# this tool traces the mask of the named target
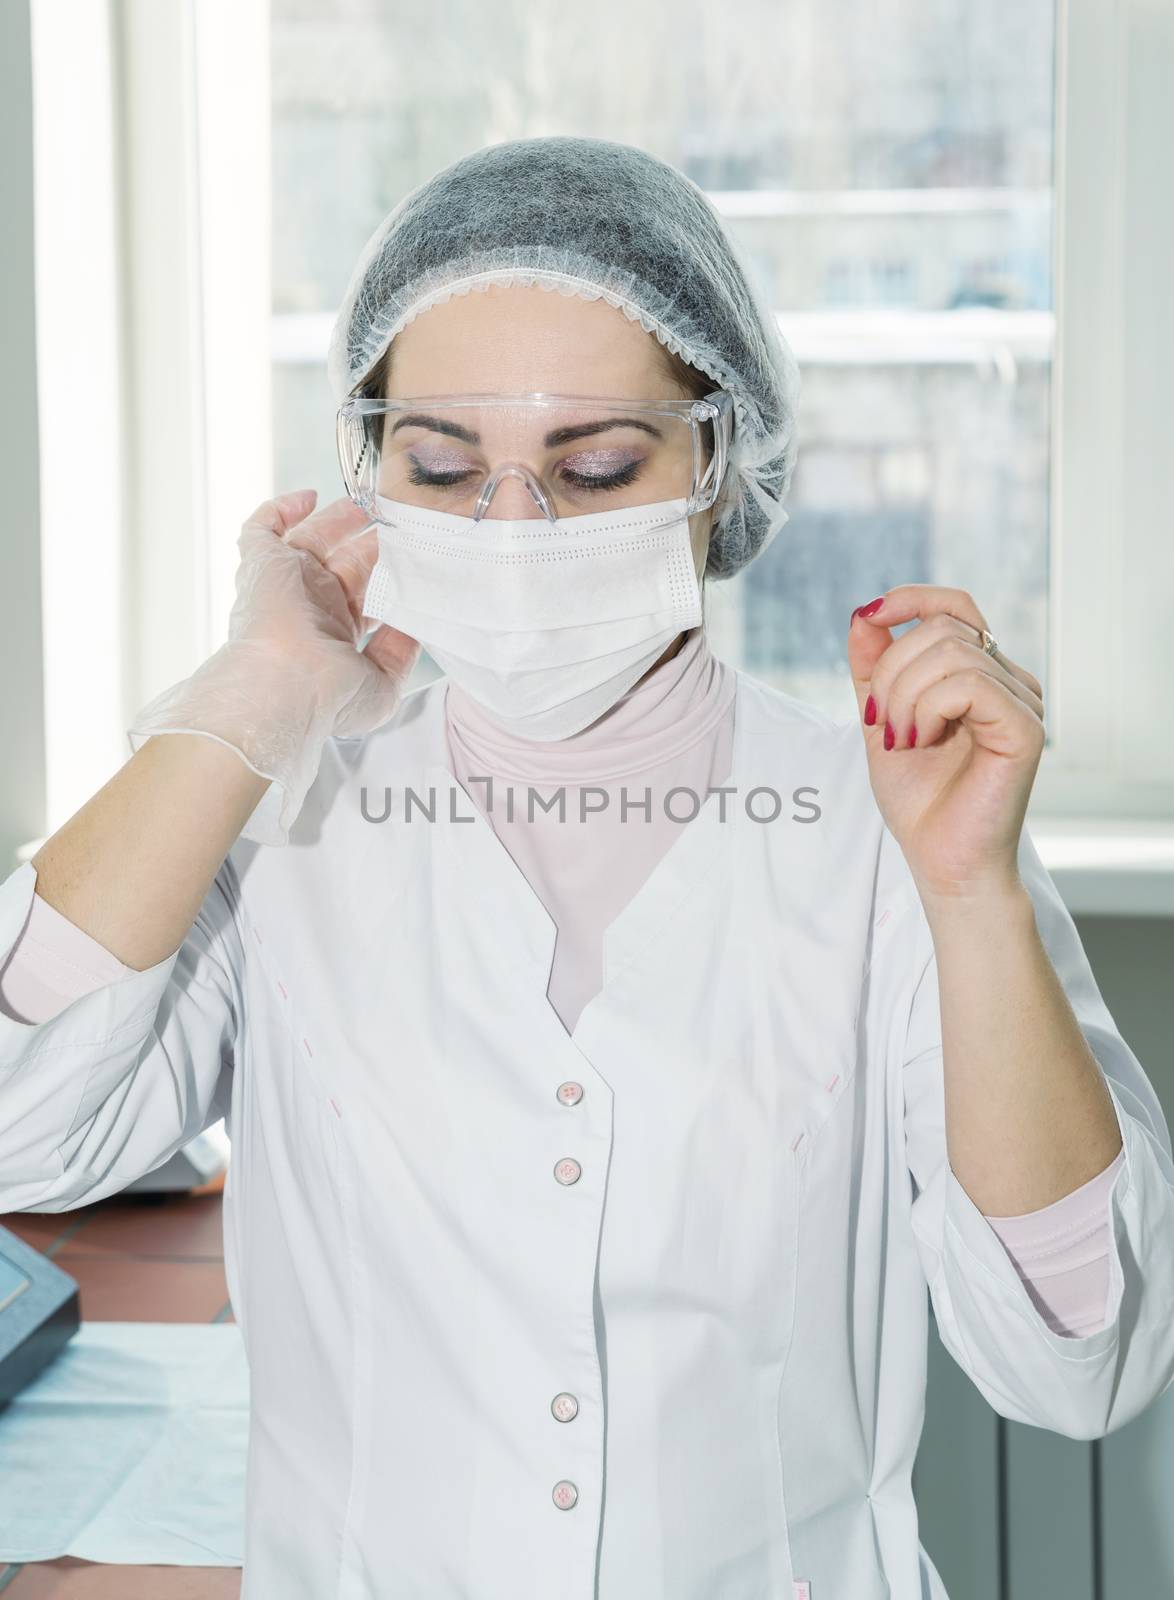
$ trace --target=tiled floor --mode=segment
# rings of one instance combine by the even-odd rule
[[[45,1253],[79,1282],[83,1320],[156,1321],[233,1321],[224,1275],[219,1184],[189,1195],[126,1195],[66,1213],[0,1215],[0,1224]],[[239,1600],[241,1569],[164,1566],[114,1566],[64,1558],[50,1562],[0,1567],[0,1594],[4,1600]]]

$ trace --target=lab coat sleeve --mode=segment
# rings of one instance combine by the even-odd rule
[[[60,1212],[110,1196],[155,1168],[212,1123],[229,1116],[234,1050],[241,1007],[242,947],[236,917],[236,881],[229,857],[219,870],[188,933],[178,949],[154,965],[91,990],[42,1023],[31,1023],[0,1015],[0,1212]],[[6,961],[28,917],[37,876],[32,863],[21,864],[0,886],[0,966]]]
[[[1109,1293],[1104,1325],[1080,1337],[1053,1331],[1033,1302],[993,1228],[968,1195],[949,1165],[945,1138],[943,1065],[936,959],[919,899],[911,910],[902,941],[913,954],[910,1005],[893,1020],[904,1091],[904,1134],[912,1188],[911,1223],[942,1343],[999,1415],[1082,1441],[1102,1437],[1135,1418],[1174,1381],[1174,1170],[1168,1126],[1154,1090],[1104,1004],[1074,924],[1025,827],[1019,849],[1019,873],[1033,900],[1038,930],[1086,1040],[1101,1066],[1120,1128],[1124,1160],[1107,1194]]]

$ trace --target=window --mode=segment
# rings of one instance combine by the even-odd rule
[[[884,5],[867,28],[839,28],[820,0],[744,6],[738,30],[714,29],[710,4],[684,0],[674,11],[671,67],[650,5],[647,27],[601,28],[598,13],[494,7],[492,28],[477,5],[454,0],[428,8],[351,3],[344,26],[330,0],[274,0],[272,10],[275,482],[290,487],[312,480],[322,496],[339,493],[323,359],[329,326],[361,246],[384,214],[407,190],[477,144],[557,130],[637,142],[680,167],[707,190],[759,275],[804,374],[800,451],[786,525],[773,544],[733,585],[710,585],[711,630],[727,657],[769,681],[845,715],[856,705],[844,664],[850,609],[898,582],[943,582],[971,589],[1015,656],[1047,684],[1052,252],[1054,18],[1051,0],[1005,0],[991,7]]]
[[[1112,7],[946,1],[931,10],[892,0],[844,28],[817,0],[746,0],[735,31],[699,0],[675,7],[667,55],[663,8],[603,4],[585,12],[453,0],[416,8],[387,0],[241,0],[241,5],[114,6],[33,0],[31,56],[37,162],[13,143],[10,163],[34,171],[26,205],[13,201],[14,259],[35,263],[36,334],[15,392],[37,396],[35,445],[18,450],[14,492],[39,509],[45,696],[28,748],[44,742],[47,828],[56,829],[125,759],[129,714],[208,655],[226,632],[241,519],[278,488],[314,486],[325,499],[341,494],[324,357],[333,317],[357,255],[374,227],[409,189],[472,147],[528,133],[581,132],[634,141],[673,161],[707,190],[737,238],[802,365],[801,445],[786,525],[773,546],[734,583],[710,585],[710,629],[720,653],[802,697],[851,715],[844,640],[850,608],[898,581],[943,581],[972,590],[1006,650],[1044,682],[1050,740],[1032,796],[1033,816],[1156,823],[1174,816],[1174,742],[1168,736],[1174,643],[1164,600],[1174,591],[1174,482],[1166,376],[1174,362],[1168,286],[1174,227],[1163,155],[1174,139],[1169,9],[1134,0]],[[77,511],[78,453],[59,451],[80,370],[95,404],[84,515]],[[25,545],[13,538],[0,554],[13,593],[28,582]],[[86,260],[86,317],[61,319]],[[21,817],[41,810],[31,787]]]

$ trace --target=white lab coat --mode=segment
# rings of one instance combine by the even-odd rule
[[[556,930],[500,841],[444,766],[443,679],[409,695],[394,721],[364,740],[333,740],[286,849],[235,842],[180,950],[152,967],[81,998],[40,1026],[0,1021],[0,1209],[59,1211],[112,1194],[224,1114],[234,1146],[225,1194],[226,1271],[252,1374],[243,1600],[792,1600],[806,1580],[811,1600],[941,1600],[946,1591],[920,1543],[910,1477],[924,1413],[927,1282],[944,1344],[1002,1416],[1089,1440],[1134,1418],[1174,1376],[1174,1177],[1168,1129],[1152,1087],[1102,1002],[1070,918],[1026,835],[1020,861],[1049,953],[1111,1088],[1127,1158],[1112,1192],[1111,1322],[1083,1339],[1057,1336],[1037,1311],[998,1238],[948,1168],[933,944],[908,869],[871,796],[861,732],[739,672],[731,796],[712,795],[605,935],[605,982],[569,1036],[544,996]],[[0,959],[23,925],[36,875],[26,863],[0,886]],[[403,817],[406,785],[425,801],[435,785],[437,821]]]

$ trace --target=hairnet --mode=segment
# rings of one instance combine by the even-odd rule
[[[339,403],[367,375],[399,331],[422,312],[454,296],[495,283],[528,283],[591,299],[603,297],[732,396],[736,413],[730,471],[715,511],[706,571],[716,577],[730,576],[761,552],[788,517],[782,505],[794,469],[799,372],[795,358],[755,288],[715,209],[697,185],[679,170],[635,146],[593,138],[550,136],[491,144],[461,158],[406,195],[377,228],[359,257],[332,332],[328,357],[328,376]]]

